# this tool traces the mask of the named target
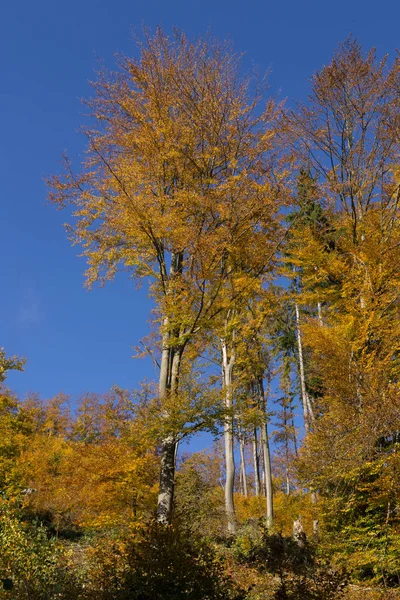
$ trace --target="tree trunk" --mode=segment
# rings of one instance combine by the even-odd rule
[[[245,458],[243,433],[241,428],[239,424],[238,429],[239,444],[240,452],[240,468],[242,488],[243,495],[247,498],[248,496],[247,478],[246,471]]]
[[[258,496],[260,495],[260,474],[259,461],[258,446],[257,433],[257,429],[258,428],[254,427],[253,442],[252,441],[253,447],[253,455],[254,473],[255,495]]]
[[[165,436],[161,443],[161,457],[159,489],[157,507],[157,522],[167,525],[171,522],[174,494],[175,468],[176,463],[177,443],[175,435],[171,433]],[[163,321],[162,348],[159,381],[159,396],[161,405],[168,396],[178,394],[179,377],[183,348],[178,346],[171,345],[171,334],[168,317],[166,316]],[[173,253],[171,258],[170,277],[172,279],[181,272],[182,266],[182,257],[181,253]],[[164,410],[163,415],[166,420],[168,420],[168,411]]]
[[[289,440],[287,420],[286,411],[287,409],[285,408],[284,424],[285,436],[285,468],[286,490],[286,495],[289,496],[290,494],[291,489],[290,485],[289,468]]]
[[[319,326],[321,326],[322,328],[323,324],[322,309],[321,302],[319,302],[317,303],[318,315],[318,320]]]
[[[167,436],[162,442],[161,453],[160,478],[157,511],[157,521],[165,525],[169,525],[171,521],[174,493],[175,467],[175,460],[177,444],[173,436]]]
[[[264,469],[265,479],[265,493],[266,497],[267,519],[267,523],[268,527],[272,527],[274,514],[273,513],[273,494],[272,479],[271,460],[267,427],[267,423],[261,428],[261,441],[263,448]]]
[[[315,539],[318,539],[319,535],[319,520],[317,519],[313,519],[313,534]],[[314,510],[318,500],[317,494],[314,490],[311,494],[311,503]]]
[[[319,535],[319,520],[317,519],[313,519],[313,534],[315,539],[318,539]],[[321,304],[322,303],[318,302],[318,322],[320,327],[324,326],[323,325],[322,309]],[[318,496],[316,491],[311,492],[311,501],[313,508],[315,507],[318,501]]]
[[[235,474],[234,451],[233,433],[232,394],[232,381],[233,369],[235,361],[235,352],[233,347],[228,360],[228,350],[225,338],[221,339],[222,363],[222,368],[224,391],[224,400],[227,413],[224,418],[225,465],[226,466],[225,489],[225,505],[227,521],[227,529],[230,534],[234,534],[236,530],[235,521],[234,496],[234,482]]]
[[[171,434],[166,436],[161,443],[161,454],[160,479],[157,509],[157,521],[166,525],[170,523],[172,514],[174,491],[175,470],[177,446],[177,442],[175,436]],[[177,393],[180,367],[181,361],[181,350],[168,347],[167,342],[168,336],[163,337],[163,347],[161,361],[159,388],[159,395],[161,403],[170,393]],[[165,418],[168,419],[168,414],[165,412]]]
[[[291,424],[293,432],[293,441],[295,457],[298,458],[298,450],[297,441],[296,430],[294,422],[294,419],[292,419]]]
[[[306,391],[304,367],[301,334],[299,309],[297,303],[295,304],[296,320],[297,338],[299,358],[300,377],[302,401],[305,427],[306,434],[308,434],[310,429],[310,425],[315,419],[312,406],[308,395]],[[323,326],[321,307],[321,305],[318,301],[318,317],[319,325]],[[313,525],[314,535],[318,536],[318,520],[314,520]],[[311,496],[312,504],[315,505],[317,501],[317,497],[314,491]]]
[[[300,323],[300,318],[298,305],[299,304],[295,303],[296,325],[296,332],[298,349],[299,361],[299,369],[301,389],[301,395],[304,419],[304,423],[306,434],[309,432],[311,423],[314,419],[313,409],[308,395],[306,389],[304,364],[303,355],[301,334]]]
[[[263,458],[265,481],[266,508],[267,526],[272,528],[274,519],[273,506],[273,492],[272,479],[271,458],[269,445],[268,430],[266,407],[266,402],[263,383],[261,378],[258,383],[261,406],[263,410],[263,414],[265,415],[265,422],[261,427],[261,443],[263,451]]]
[[[261,493],[265,498],[266,494],[266,487],[265,482],[266,484],[265,471],[264,452],[262,442],[262,437],[260,434],[260,444],[261,448],[260,452],[261,466]],[[262,426],[261,426],[260,431],[261,433],[262,427]]]

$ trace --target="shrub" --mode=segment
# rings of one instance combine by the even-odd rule
[[[49,539],[45,527],[38,525],[28,525],[21,522],[5,504],[0,508],[0,577],[3,590],[0,591],[0,598],[10,598],[11,591],[13,600],[50,600],[54,598],[63,599],[79,598],[79,585],[68,567],[68,554],[57,542],[53,537]]]
[[[277,579],[277,586],[272,597],[276,600],[336,600],[342,597],[345,588],[347,584],[347,577],[344,571],[337,570],[330,565],[328,561],[318,556],[316,547],[309,543],[306,538],[298,541],[289,536],[284,536],[280,533],[270,532],[265,527],[257,540],[252,536],[247,537],[245,542],[241,537],[237,540],[234,549],[238,560],[257,567],[260,572],[273,574]]]
[[[191,536],[187,532],[171,527],[159,526],[154,523],[140,539],[135,538],[111,543],[107,542],[99,544],[92,554],[92,565],[90,569],[90,587],[93,593],[93,598],[107,600],[177,600],[190,598],[192,600],[242,600],[244,596],[224,570],[223,561],[211,547]]]

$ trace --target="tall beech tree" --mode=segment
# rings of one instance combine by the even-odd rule
[[[384,487],[397,487],[396,476],[385,472],[391,485],[382,482],[379,509],[371,483],[390,461],[381,458],[383,450],[396,454],[398,402],[398,261],[395,257],[398,247],[399,183],[397,174],[399,155],[400,109],[399,58],[389,64],[386,58],[377,62],[374,49],[365,55],[355,40],[350,39],[340,46],[331,63],[314,76],[310,104],[288,118],[298,159],[309,165],[318,176],[316,187],[318,197],[324,199],[324,219],[301,218],[293,231],[291,248],[292,260],[301,273],[301,287],[297,293],[297,303],[309,308],[309,316],[304,315],[302,331],[307,359],[307,384],[312,383],[317,399],[315,430],[305,441],[303,448],[303,477],[310,489],[320,489],[328,521],[344,526],[346,515],[359,511],[358,531],[394,525],[393,498],[384,494]],[[364,555],[369,546],[361,535]],[[345,535],[349,540],[355,532],[347,529]],[[320,309],[322,301],[324,306],[324,315]]]
[[[84,130],[89,144],[81,175],[74,174],[67,158],[65,176],[51,178],[50,199],[59,206],[73,205],[75,220],[69,231],[73,242],[81,245],[88,262],[87,283],[110,280],[121,267],[139,281],[147,281],[156,304],[161,337],[160,351],[159,397],[166,424],[168,420],[168,405],[179,392],[179,378],[186,348],[199,331],[208,327],[219,308],[217,300],[230,268],[228,257],[240,257],[244,249],[253,256],[253,266],[258,260],[260,272],[264,267],[265,255],[258,255],[260,243],[274,226],[273,221],[277,208],[276,197],[279,184],[270,164],[277,107],[270,101],[262,111],[259,107],[260,95],[239,73],[239,62],[229,43],[220,43],[210,37],[190,43],[184,34],[177,31],[171,39],[159,29],[154,36],[147,35],[144,43],[139,44],[140,59],[117,57],[118,70],[113,73],[102,71],[94,84],[95,96],[87,103],[96,124]],[[158,518],[161,523],[170,522],[173,498],[176,446],[176,436],[165,429],[161,443],[161,464]]]
[[[297,196],[296,200],[297,210],[289,216],[289,221],[293,226],[291,233],[288,237],[285,252],[286,274],[292,281],[290,288],[291,292],[291,302],[294,308],[293,323],[292,325],[295,331],[296,345],[286,349],[297,355],[297,366],[301,401],[303,413],[305,431],[308,433],[315,418],[312,393],[310,394],[311,384],[307,380],[306,363],[303,350],[302,333],[302,314],[299,300],[302,296],[302,264],[296,259],[300,247],[308,245],[311,238],[322,243],[327,254],[335,248],[335,232],[330,222],[330,213],[323,205],[321,198],[322,190],[318,189],[317,180],[311,174],[309,169],[301,168],[297,180]],[[308,310],[317,312],[319,325],[323,324],[321,303],[317,290],[313,297],[313,301],[316,297],[316,307],[310,306]]]
[[[234,446],[234,408],[233,385],[233,372],[236,360],[236,351],[235,344],[236,330],[229,321],[229,313],[226,319],[224,336],[221,339],[222,369],[224,403],[225,407],[224,424],[225,469],[225,505],[227,520],[227,529],[230,534],[234,534],[236,529],[235,524],[234,493],[235,471]],[[232,330],[228,333],[229,328]]]
[[[379,202],[387,214],[386,219],[393,219],[398,195],[392,193],[381,194],[383,188],[395,190],[397,186],[393,178],[393,165],[398,163],[400,120],[400,60],[398,55],[390,66],[386,55],[380,62],[376,58],[376,52],[374,48],[366,55],[357,41],[351,37],[340,45],[331,62],[313,76],[311,93],[307,105],[300,106],[286,115],[286,131],[302,164],[311,165],[321,180],[323,196],[344,211],[351,220],[353,240],[358,241],[363,235],[363,220],[370,207]]]

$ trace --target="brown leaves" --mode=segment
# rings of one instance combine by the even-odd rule
[[[393,180],[391,168],[398,161],[399,147],[399,61],[395,60],[389,67],[386,57],[378,63],[374,48],[365,56],[356,39],[350,38],[339,47],[330,64],[315,74],[312,80],[312,91],[309,104],[287,114],[284,121],[284,129],[297,157],[301,163],[311,165],[322,180],[324,195],[334,203],[341,203],[343,210],[352,218],[354,239],[359,239],[362,234],[362,219],[371,206],[376,203],[387,204],[388,198],[381,194],[382,183],[387,185]]]

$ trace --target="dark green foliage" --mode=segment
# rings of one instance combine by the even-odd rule
[[[9,578],[3,578],[2,581],[3,589],[7,591],[9,591],[13,589],[14,587],[13,580]]]
[[[296,353],[296,326],[293,302],[288,301],[284,296],[279,298],[279,311],[276,313],[274,321],[271,328],[271,336],[273,343],[274,354],[278,355],[280,353],[284,356],[294,356]],[[276,294],[283,294],[276,289]]]
[[[288,223],[295,223],[297,227],[305,226],[309,226],[314,236],[324,242],[326,251],[330,251],[335,249],[335,229],[330,222],[328,213],[322,205],[321,201],[318,196],[319,193],[316,179],[312,174],[310,169],[302,168],[299,173],[297,187],[297,198],[298,210],[288,216]]]

